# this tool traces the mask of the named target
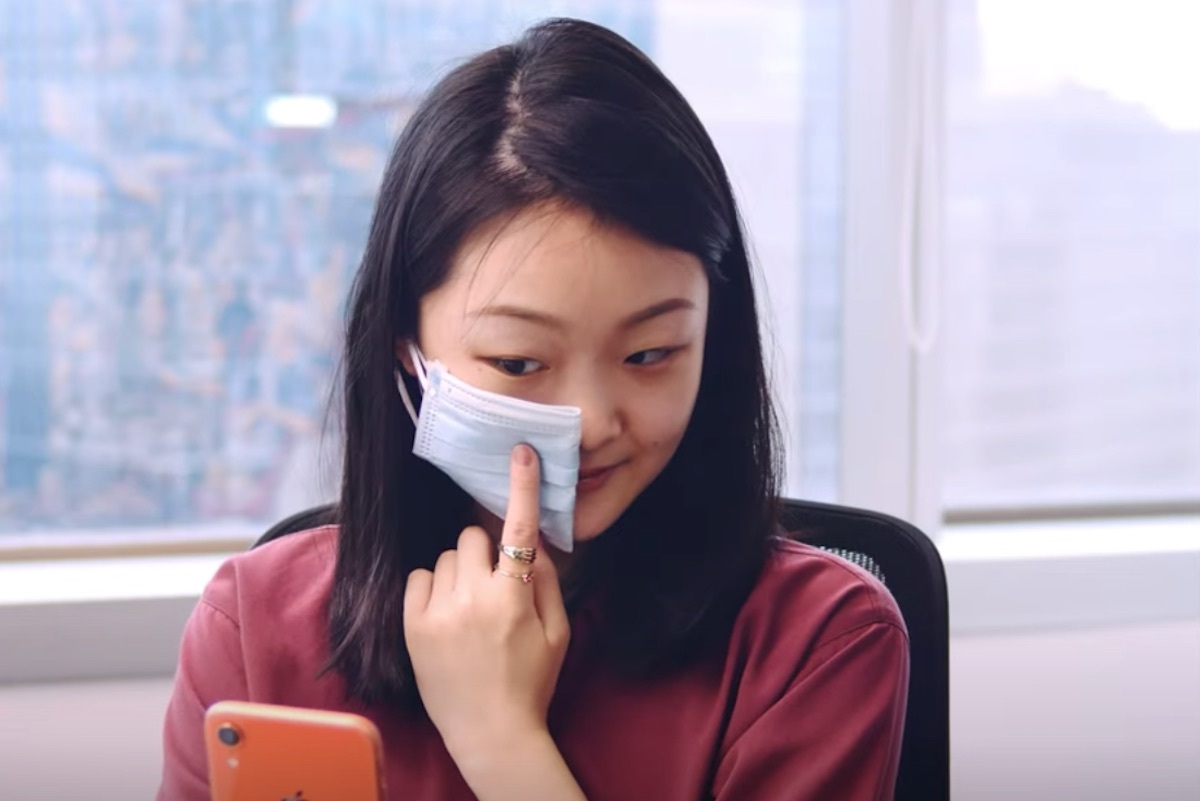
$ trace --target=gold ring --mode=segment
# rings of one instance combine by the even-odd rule
[[[526,584],[530,583],[533,579],[533,570],[521,573],[511,573],[500,568],[498,564],[494,566],[493,572],[507,578],[519,579]]]
[[[501,544],[499,548],[500,552],[505,556],[521,564],[532,564],[535,560],[537,556],[537,547],[521,547],[505,544]]]

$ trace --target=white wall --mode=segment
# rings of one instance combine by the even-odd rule
[[[154,798],[161,766],[161,719],[171,687],[170,679],[146,679],[115,682],[27,685],[0,685],[0,801],[149,801]]]
[[[1195,801],[1200,798],[1200,620],[1089,630],[956,637],[952,645],[952,690],[953,784],[955,801]]]
[[[1085,630],[955,637],[952,649],[953,780],[955,801],[1010,801],[1016,799],[1063,801],[1190,801],[1200,798],[1200,621]],[[0,686],[0,800],[129,801],[152,798],[159,770],[159,725],[170,684],[167,678],[104,683]]]

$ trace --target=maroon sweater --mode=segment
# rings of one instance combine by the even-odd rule
[[[802,544],[780,543],[739,615],[725,657],[655,682],[625,682],[587,659],[589,616],[583,611],[572,620],[572,639],[550,712],[550,731],[589,801],[700,801],[888,801],[892,799],[903,727],[908,675],[907,631],[892,597],[871,576],[846,562]],[[165,766],[158,801],[208,801],[202,722],[205,709],[217,700],[234,699],[363,713],[344,699],[344,683],[336,674],[313,679],[329,654],[325,610],[332,584],[337,528],[327,527],[294,534],[229,559],[210,582],[186,627],[164,734]],[[383,734],[390,801],[468,801],[473,798],[431,724],[381,712],[366,712]]]

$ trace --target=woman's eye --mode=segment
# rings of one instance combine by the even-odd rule
[[[626,359],[627,363],[637,366],[648,366],[656,364],[663,361],[675,352],[678,348],[656,348],[637,352]]]
[[[492,359],[493,366],[507,375],[516,377],[529,375],[542,369],[543,365],[539,362],[533,359],[511,358]]]

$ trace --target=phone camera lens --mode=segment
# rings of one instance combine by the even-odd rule
[[[232,746],[237,745],[240,741],[240,736],[236,728],[227,724],[220,727],[218,731],[218,736],[221,742],[228,746]]]

